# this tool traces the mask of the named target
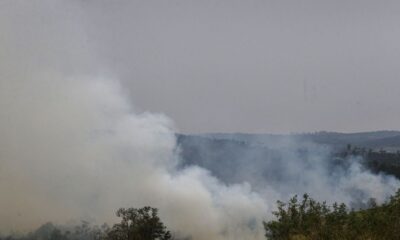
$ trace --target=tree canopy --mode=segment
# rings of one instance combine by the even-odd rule
[[[264,222],[264,227],[266,231],[266,237],[271,240],[335,240],[339,239],[344,240],[388,240],[399,239],[400,233],[400,190],[384,204],[378,206],[373,200],[370,201],[369,208],[356,211],[350,209],[344,204],[334,204],[330,207],[324,202],[321,203],[314,200],[305,194],[300,202],[296,195],[286,203],[278,201],[278,210],[274,213],[276,220]]]
[[[166,228],[158,216],[158,209],[147,206],[139,209],[133,208],[124,209],[126,208],[120,208],[117,212],[117,216],[122,218],[120,223],[115,224],[107,234],[107,240],[167,240],[171,239],[171,235],[169,231],[166,230]]]

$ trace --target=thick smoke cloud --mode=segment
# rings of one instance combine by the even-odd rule
[[[376,198],[380,203],[384,200],[399,187],[399,182],[395,177],[382,174],[374,174],[365,167],[361,157],[349,156],[345,158],[336,156],[337,151],[330,146],[315,143],[303,137],[291,135],[277,137],[271,136],[259,141],[256,136],[243,140],[239,134],[212,134],[200,136],[188,136],[180,135],[178,141],[183,150],[182,157],[179,167],[183,168],[195,164],[210,170],[220,180],[227,184],[234,184],[246,182],[251,185],[253,190],[259,193],[270,203],[280,199],[287,199],[294,194],[310,193],[319,200],[331,202],[335,201],[344,202],[352,207],[356,208],[365,206],[370,198]]]
[[[263,200],[246,185],[225,186],[203,169],[195,167],[180,171],[175,170],[177,158],[173,123],[163,115],[148,113],[136,113],[127,100],[119,83],[100,76],[106,72],[91,50],[84,33],[84,18],[75,4],[51,1],[5,3],[1,11],[1,53],[0,102],[1,106],[0,121],[0,221],[1,231],[11,231],[28,230],[48,221],[62,223],[76,219],[92,219],[110,222],[114,220],[114,211],[120,207],[138,207],[149,205],[159,208],[162,219],[177,234],[185,237],[190,236],[196,239],[234,239],[261,238],[263,233],[259,225],[266,210]]]
[[[10,110],[7,115],[1,118],[1,156],[2,178],[0,189],[2,193],[1,204],[1,224],[2,228],[29,227],[50,220],[61,222],[69,219],[91,217],[99,220],[108,221],[112,220],[113,211],[119,207],[151,205],[160,208],[162,215],[169,227],[186,236],[191,235],[197,239],[222,239],[221,233],[225,232],[224,237],[256,235],[248,227],[248,222],[255,221],[260,222],[262,215],[258,212],[264,208],[263,201],[244,186],[225,187],[201,168],[189,168],[184,171],[174,172],[174,166],[176,161],[174,132],[170,122],[165,116],[147,113],[135,114],[129,107],[114,82],[98,79],[67,79],[59,75],[42,76],[36,80],[32,75],[29,80],[21,79],[14,81],[1,80],[5,85],[16,90],[2,92],[2,100],[8,100]]]
[[[295,187],[285,181],[260,187],[253,182],[223,183],[203,168],[194,166],[177,168],[180,150],[176,145],[175,128],[171,120],[160,114],[136,111],[129,103],[121,85],[107,77],[106,70],[91,48],[83,27],[85,18],[74,4],[60,1],[45,1],[17,2],[3,2],[0,17],[1,32],[0,99],[0,231],[11,231],[28,230],[48,221],[60,223],[78,219],[113,222],[115,210],[120,207],[137,207],[149,205],[159,208],[162,220],[178,235],[200,240],[209,239],[263,239],[262,220],[267,217],[275,200],[286,194],[297,193]],[[353,165],[346,177],[338,177],[340,188],[336,189],[341,197],[343,186],[364,185],[363,191],[370,197],[378,197],[390,193],[399,183],[393,179],[370,174]],[[330,195],[324,176],[325,172],[318,167],[309,169],[301,162],[291,161],[293,165],[282,168],[285,177],[307,170],[304,174],[311,189],[322,198]],[[337,197],[347,202],[352,199]]]

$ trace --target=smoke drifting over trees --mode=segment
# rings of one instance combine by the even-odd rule
[[[277,151],[282,155],[278,165],[272,162],[262,163],[266,169],[267,179],[259,179],[253,168],[243,169],[243,174],[254,174],[252,181],[223,182],[203,167],[192,164],[180,167],[180,150],[177,146],[173,121],[161,114],[137,111],[129,102],[124,89],[96,57],[96,51],[92,49],[80,21],[86,20],[79,8],[74,3],[59,1],[34,1],[12,4],[0,8],[1,45],[0,76],[0,231],[5,232],[30,230],[50,220],[58,224],[81,220],[104,222],[115,222],[114,208],[151,205],[160,209],[159,213],[166,226],[178,236],[200,240],[245,239],[264,239],[262,222],[273,208],[276,200],[306,190],[320,200],[333,195],[333,200],[349,203],[354,200],[350,193],[354,190],[363,195],[381,200],[393,193],[400,183],[394,177],[373,174],[363,169],[355,162],[347,170],[331,172],[324,162],[324,152],[319,148],[309,148],[307,158],[300,161],[287,144],[282,143],[282,149]]]
[[[225,186],[203,169],[195,166],[178,172],[175,167],[177,161],[175,141],[175,128],[168,118],[160,114],[138,113],[130,106],[118,82],[98,75],[103,75],[101,71],[95,71],[100,65],[85,41],[79,21],[79,10],[69,3],[47,1],[31,3],[32,12],[24,12],[23,16],[16,16],[9,13],[10,9],[2,8],[0,25],[5,35],[0,39],[2,47],[0,89],[0,133],[1,178],[0,185],[0,231],[11,231],[28,230],[48,221],[60,223],[81,219],[113,222],[114,210],[123,207],[151,205],[160,209],[160,215],[170,229],[183,236],[191,236],[196,239],[207,239],[262,238],[262,228],[249,227],[249,222],[261,224],[263,215],[267,210],[263,200],[246,185]],[[25,11],[26,4],[13,5],[15,11]],[[28,31],[33,24],[39,32]],[[44,23],[48,28],[39,28]]]

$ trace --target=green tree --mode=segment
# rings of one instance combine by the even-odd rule
[[[335,203],[331,206],[327,206],[325,202],[320,203],[304,195],[302,201],[298,201],[297,195],[285,203],[278,201],[278,210],[274,213],[277,219],[263,223],[266,231],[266,237],[270,240],[370,240],[387,240],[400,239],[400,190],[385,203],[378,205],[374,199],[369,200],[368,208],[355,211],[349,211],[345,204],[339,204]]]
[[[122,218],[121,222],[116,224],[112,227],[108,233],[106,238],[109,240],[167,240],[171,239],[171,235],[169,231],[166,230],[166,228],[157,215],[158,210],[147,206],[139,209],[133,208],[124,209],[126,208],[121,208],[117,211],[116,215]]]

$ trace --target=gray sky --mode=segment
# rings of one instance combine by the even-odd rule
[[[84,41],[102,67],[102,71],[120,79],[125,90],[129,93],[134,105],[142,111],[162,112],[172,118],[181,132],[299,132],[325,130],[336,131],[357,131],[387,129],[400,129],[400,27],[400,1],[342,0],[302,0],[280,1],[262,0],[247,1],[225,0],[111,1],[75,0],[73,7],[65,8],[65,12],[71,12],[82,31],[68,30],[64,38],[72,38],[76,41]],[[51,7],[39,10],[50,12],[61,7],[53,3]],[[25,28],[43,28],[40,23]],[[34,3],[29,8],[37,8]]]

